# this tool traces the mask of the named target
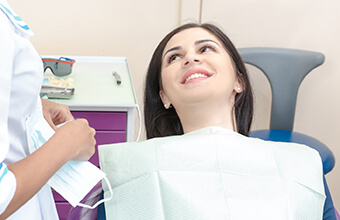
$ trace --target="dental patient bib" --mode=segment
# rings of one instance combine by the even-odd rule
[[[272,142],[247,137],[220,127],[207,127],[184,135],[152,139],[140,142],[103,145],[99,146],[100,167],[106,173],[113,190],[113,198],[105,203],[106,215],[107,219],[130,220],[138,219],[159,220],[168,219],[237,220],[252,219],[267,220],[277,219],[288,220],[304,220],[322,219],[325,198],[323,182],[322,163],[319,155],[315,150],[300,144]],[[106,184],[103,185],[105,199],[111,195]]]

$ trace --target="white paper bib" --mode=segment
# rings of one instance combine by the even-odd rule
[[[243,136],[235,132],[218,127],[208,127],[185,135],[153,139],[141,142],[106,145],[99,146],[100,166],[107,175],[113,189],[113,199],[105,203],[106,215],[108,219],[202,219],[243,219],[257,219],[261,220],[270,219],[294,220],[305,219],[322,219],[324,201],[325,201],[321,158],[315,150],[303,145],[288,143],[269,142]],[[104,196],[109,196],[109,190],[104,183]]]

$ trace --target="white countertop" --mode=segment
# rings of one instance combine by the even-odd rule
[[[70,58],[77,60],[76,61],[73,66],[72,73],[65,77],[61,77],[64,79],[70,77],[74,79],[73,86],[75,90],[73,97],[70,99],[48,99],[50,100],[59,103],[65,104],[69,106],[71,110],[80,110],[89,108],[98,108],[104,110],[111,107],[132,107],[136,107],[137,103],[128,66],[126,58],[122,57],[100,57],[78,56],[62,56]],[[119,86],[117,83],[116,77],[111,73],[115,71],[121,76],[121,83]],[[53,76],[57,79],[61,78],[55,77],[48,69],[45,74],[45,77]],[[61,56],[49,56],[45,55],[41,57],[57,58]]]

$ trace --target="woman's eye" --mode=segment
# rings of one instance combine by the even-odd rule
[[[171,55],[168,59],[168,63],[170,63],[181,58],[180,57],[178,54],[173,54],[175,55]]]
[[[214,51],[214,47],[210,46],[203,46],[200,50],[200,52],[204,53],[202,52]]]

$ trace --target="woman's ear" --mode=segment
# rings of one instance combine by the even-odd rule
[[[244,90],[242,84],[240,82],[236,82],[234,86],[234,90],[236,93],[240,93]]]
[[[243,74],[241,73],[239,73],[239,76],[236,82],[235,83],[234,90],[236,93],[240,93],[244,91]]]
[[[170,100],[168,98],[162,89],[161,91],[160,89],[159,95],[164,105],[165,110],[166,109],[169,109],[171,104]]]
[[[244,90],[243,89],[241,86],[237,86],[233,89],[237,92],[235,93],[240,93]]]

